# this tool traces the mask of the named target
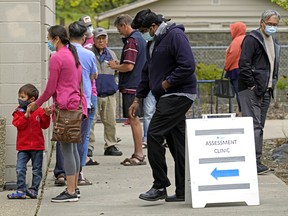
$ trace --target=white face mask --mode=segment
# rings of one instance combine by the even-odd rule
[[[93,30],[93,26],[89,26],[87,29],[87,32],[90,36],[92,34]]]
[[[143,39],[147,41],[152,41],[154,37],[155,36],[151,36],[149,32],[146,32],[142,34]]]

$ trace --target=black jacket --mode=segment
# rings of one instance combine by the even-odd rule
[[[196,88],[197,82],[195,74],[195,63],[193,54],[187,37],[184,32],[185,30],[183,25],[172,24],[171,26],[167,26],[166,32],[156,37],[155,45],[152,53],[152,57],[150,57],[149,52],[150,43],[148,43],[146,52],[147,60],[146,64],[142,72],[142,77],[139,87],[138,85],[136,96],[140,98],[145,98],[149,92],[150,88],[157,101],[163,94],[178,93],[183,93],[196,94]],[[167,80],[172,86],[165,91],[162,87],[162,81]]]
[[[270,69],[270,64],[267,52],[262,35],[259,28],[258,30],[253,30],[250,34],[245,37],[242,46],[242,50],[239,62],[239,71],[240,69],[238,80],[238,88],[239,92],[244,90],[255,85],[254,92],[255,90],[256,95],[260,96],[264,95],[268,88],[270,74],[273,73],[272,88],[273,90],[278,79],[278,72],[280,53],[280,46],[273,37],[274,42],[275,56],[274,70],[271,72]]]

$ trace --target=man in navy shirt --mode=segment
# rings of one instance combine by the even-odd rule
[[[141,79],[141,73],[144,65],[146,61],[145,48],[146,43],[139,32],[134,30],[131,26],[132,21],[132,17],[127,14],[122,14],[117,17],[114,24],[120,34],[124,36],[123,41],[124,45],[122,51],[120,62],[114,61],[109,61],[108,65],[113,69],[119,71],[119,90],[122,94],[123,116],[129,119],[131,127],[133,137],[134,145],[134,152],[130,158],[126,158],[121,164],[127,166],[142,165],[146,165],[145,157],[143,153],[142,144],[142,129],[140,119],[138,118],[142,116],[142,102],[140,108],[133,118],[128,115],[128,110],[130,106],[133,102],[135,97],[137,87]],[[140,99],[138,102],[140,103]]]
[[[151,120],[148,131],[147,143],[148,145],[148,158],[152,170],[154,181],[151,189],[144,193],[140,194],[139,198],[148,201],[156,201],[160,199],[166,199],[167,202],[184,201],[185,185],[185,115],[191,106],[196,97],[196,87],[197,83],[195,73],[194,75],[195,67],[194,57],[187,37],[184,32],[184,26],[174,24],[166,23],[158,16],[154,12],[146,14],[139,29],[145,37],[149,41],[146,50],[147,61],[142,73],[142,78],[137,90],[136,97],[132,105],[129,110],[131,116],[135,116],[140,99],[146,97],[151,90],[157,101],[156,107],[156,111]],[[162,145],[165,138],[175,162],[175,182],[176,186],[175,195],[167,197],[166,187],[171,185],[167,175],[167,166],[165,158],[165,149]]]

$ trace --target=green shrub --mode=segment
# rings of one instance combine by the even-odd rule
[[[278,79],[277,85],[276,83],[276,88],[278,88],[280,90],[288,90],[288,77],[284,75],[282,76]]]
[[[213,80],[221,78],[222,69],[217,67],[218,66],[214,64],[206,65],[204,63],[200,63],[198,64],[197,64],[195,73],[197,78],[197,80]]]
[[[204,63],[200,63],[198,64],[197,64],[195,72],[198,81],[199,80],[212,80],[219,79],[221,78],[222,70],[223,69],[216,67],[218,66],[214,64],[206,65]],[[199,89],[197,88],[197,92],[199,90],[199,91],[201,99],[201,103],[211,103],[210,99],[211,93],[213,94],[214,82],[211,87],[211,83],[200,83],[199,85]]]

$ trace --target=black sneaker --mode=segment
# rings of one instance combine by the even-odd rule
[[[78,189],[77,187],[75,190],[75,194],[76,193],[78,198],[82,197],[81,196],[79,187]]]
[[[57,196],[51,199],[51,202],[56,202],[60,203],[65,202],[76,202],[80,199],[76,196],[78,196],[75,192],[73,195],[69,194],[66,190],[64,191]]]
[[[261,163],[258,163],[257,166],[257,174],[263,174],[269,172],[270,169],[266,166]]]
[[[75,194],[76,193],[78,198],[82,197],[81,196],[79,187],[78,189],[77,187],[75,190]],[[59,194],[62,195],[66,193],[67,193],[67,188],[65,188],[65,190],[61,193]]]
[[[123,153],[115,146],[111,146],[109,147],[104,151],[104,155],[117,156],[121,156]]]

